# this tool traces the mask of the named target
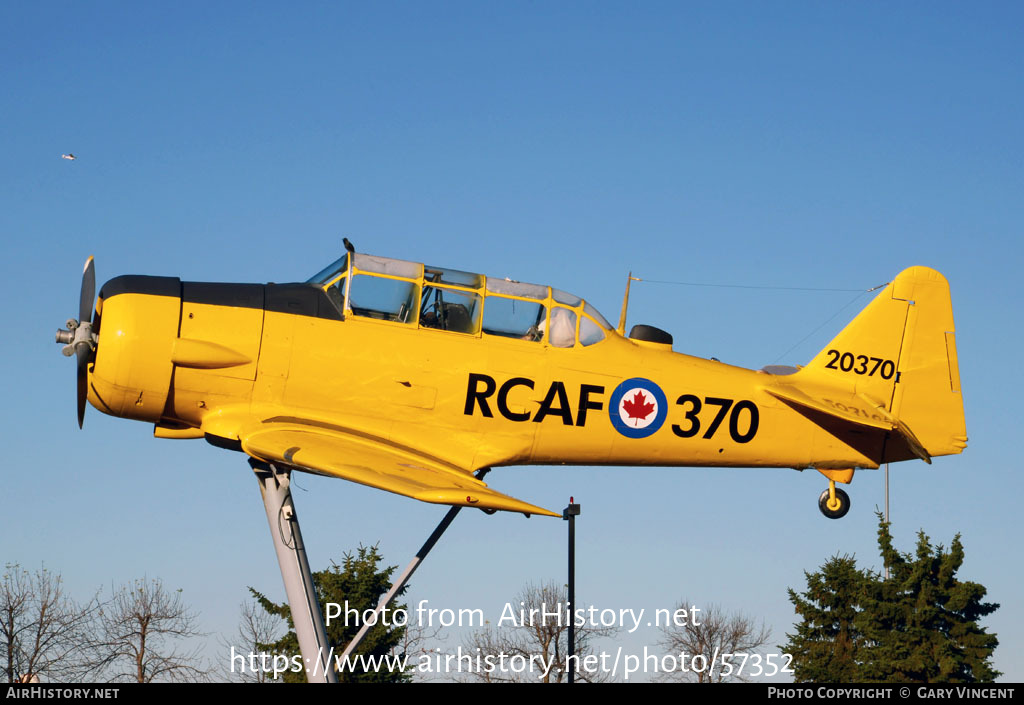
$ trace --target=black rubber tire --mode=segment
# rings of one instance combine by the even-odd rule
[[[836,488],[836,497],[840,503],[840,507],[835,510],[829,509],[827,505],[829,498],[829,490],[827,489],[823,492],[819,498],[819,508],[823,515],[831,519],[837,519],[841,518],[847,514],[851,505],[850,498],[842,489]]]

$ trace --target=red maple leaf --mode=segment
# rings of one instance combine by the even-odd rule
[[[646,398],[642,391],[638,390],[632,399],[624,401],[622,407],[630,419],[636,419],[635,426],[638,426],[639,420],[645,420],[654,410],[656,406],[652,403],[646,403]]]

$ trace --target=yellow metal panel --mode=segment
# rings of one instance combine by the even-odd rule
[[[897,380],[897,370],[907,317],[908,301],[895,295],[897,290],[908,288],[906,272],[895,279],[800,372],[803,379],[815,379],[826,384],[852,387],[856,391],[883,402],[889,406]]]
[[[177,334],[179,311],[179,298],[133,293],[126,293],[115,296],[104,302],[101,323],[102,344],[97,346],[96,358],[90,374],[88,396],[90,403],[101,411],[117,416],[155,422],[160,419],[168,397],[172,372],[171,353]]]
[[[218,369],[218,375],[251,380],[255,378],[261,341],[264,312],[262,308],[247,308],[236,306],[227,306],[184,301],[182,305],[180,338],[206,341],[219,345],[235,352],[247,362]]]
[[[175,428],[158,425],[154,426],[154,437],[165,439],[195,439],[204,437],[204,433],[201,429],[189,427],[181,428]]]
[[[819,468],[818,471],[822,473],[825,477],[834,482],[839,482],[845,484],[849,484],[854,477],[855,469],[851,468],[841,469],[823,469]]]
[[[254,405],[259,404],[278,405],[283,403],[284,392],[290,370],[295,338],[295,329],[301,317],[278,312],[266,311],[264,317],[263,335],[258,363],[258,376],[253,386],[252,401]],[[325,370],[319,369],[319,373],[323,374]]]

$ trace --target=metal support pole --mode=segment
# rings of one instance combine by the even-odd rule
[[[278,559],[304,664],[308,681],[337,683],[337,676],[328,661],[329,649],[327,636],[290,491],[290,471],[280,471],[273,465],[250,459],[250,463],[258,479],[271,533]]]
[[[889,463],[886,463],[885,474],[885,521],[888,525],[890,521],[889,508]],[[889,573],[889,568],[886,564],[885,573],[885,579],[888,580],[890,576]]]
[[[381,614],[387,606],[407,583],[421,563],[461,510],[463,506],[452,506],[413,558],[399,577],[392,585],[386,594],[382,596],[375,610],[372,620],[365,620],[358,632],[345,649],[341,657],[342,661],[353,653],[370,629],[377,624]],[[491,468],[484,468],[476,473],[477,479],[481,479],[489,472]]]
[[[574,683],[576,667],[574,656],[575,652],[575,620],[574,616],[575,606],[575,517],[579,515],[581,510],[580,505],[574,503],[574,498],[570,496],[570,503],[563,511],[563,519],[568,521],[568,608],[569,616],[567,653],[568,683]]]

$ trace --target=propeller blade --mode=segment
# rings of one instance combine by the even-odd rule
[[[84,346],[80,346],[76,351],[77,359],[77,408],[78,424],[81,430],[83,425],[87,396],[87,382],[88,378],[87,367],[88,361],[92,351]]]
[[[89,256],[84,266],[80,298],[79,319],[80,322],[92,321],[93,313],[93,307],[95,299],[95,281],[94,260],[93,256]]]
[[[81,430],[83,425],[87,396],[88,374],[87,366],[93,354],[92,348],[88,345],[80,343],[75,346],[77,369],[77,409],[78,423]],[[95,296],[95,275],[94,258],[90,254],[84,266],[80,297],[79,319],[82,324],[92,321]]]

